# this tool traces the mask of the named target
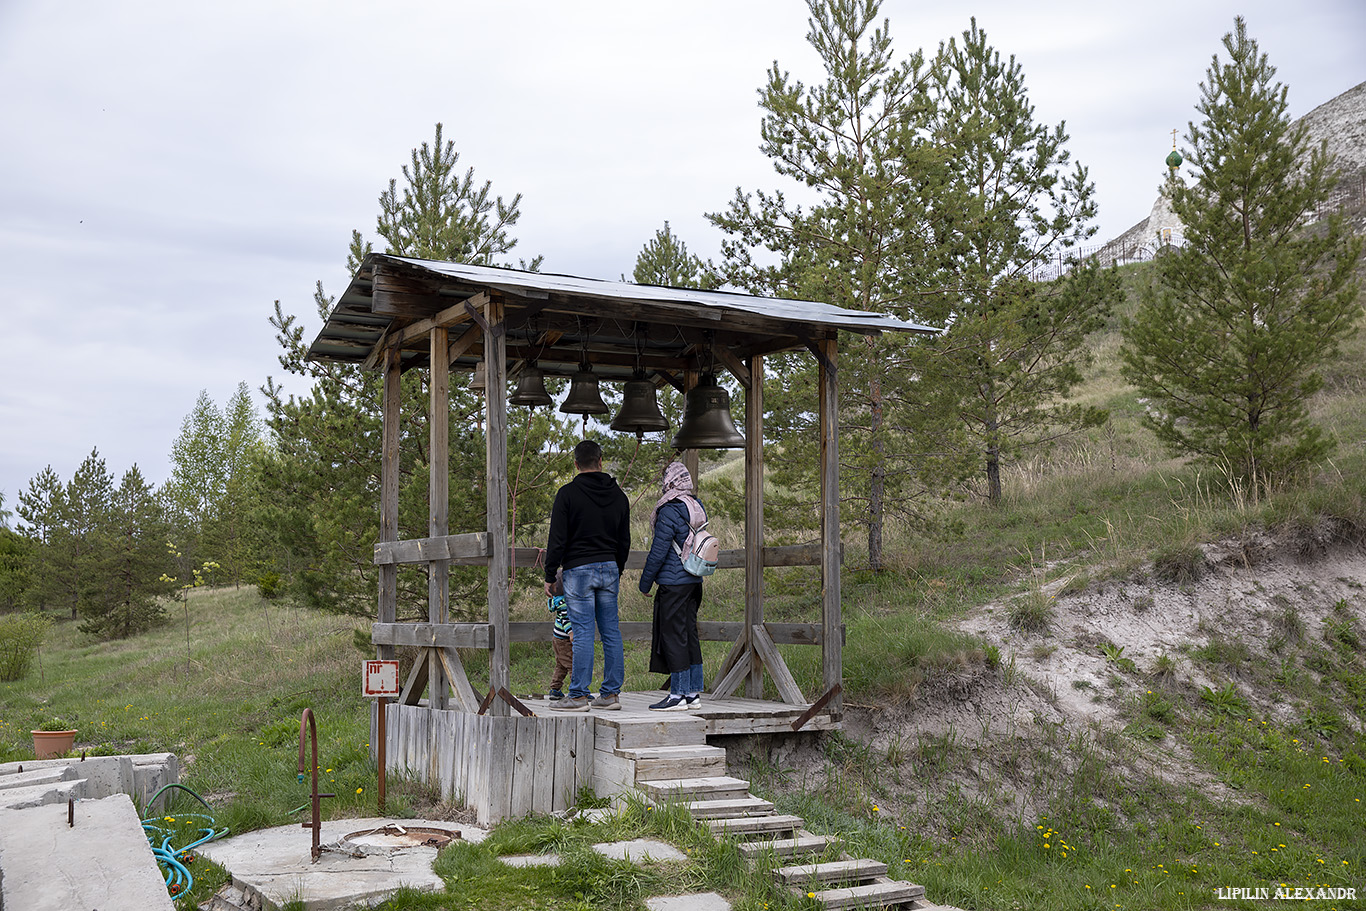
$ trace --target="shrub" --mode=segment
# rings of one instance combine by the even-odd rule
[[[24,612],[0,616],[0,681],[16,681],[26,676],[50,625],[50,620],[44,615],[34,612]]]

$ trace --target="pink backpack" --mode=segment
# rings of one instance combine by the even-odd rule
[[[678,498],[685,506],[688,512],[690,531],[681,548],[676,542],[671,542],[675,552],[679,557],[685,570],[692,575],[704,577],[712,574],[717,566],[720,548],[718,539],[706,530],[709,521],[703,508],[696,498],[689,496],[683,496]]]

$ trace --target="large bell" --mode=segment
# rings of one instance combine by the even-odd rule
[[[519,375],[517,387],[509,397],[508,402],[513,405],[524,405],[530,407],[541,407],[550,405],[553,400],[545,387],[543,374],[534,363],[525,366]]]
[[[558,409],[561,413],[585,415],[607,414],[610,410],[601,398],[597,376],[592,372],[591,365],[584,363],[572,377],[570,390],[564,402]]]
[[[667,430],[669,425],[667,419],[663,416],[656,399],[656,388],[653,382],[638,375],[624,384],[622,405],[609,427],[614,431],[641,434]]]
[[[680,426],[672,441],[675,450],[742,448],[745,444],[745,439],[735,426],[730,413],[729,393],[717,384],[713,376],[704,376],[700,384],[687,393],[683,418]]]
[[[485,364],[482,360],[477,362],[474,368],[472,378],[469,387],[470,390],[480,394],[484,393],[486,389],[486,371]]]

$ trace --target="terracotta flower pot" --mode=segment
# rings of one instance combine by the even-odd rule
[[[33,739],[36,758],[42,759],[60,756],[72,749],[76,733],[75,729],[64,731],[31,731]]]

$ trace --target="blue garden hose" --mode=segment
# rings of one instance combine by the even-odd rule
[[[176,814],[185,819],[204,820],[206,824],[196,830],[200,837],[178,848],[171,843],[183,829],[168,830],[159,824],[166,816],[150,816],[142,820],[142,826],[148,837],[152,852],[158,864],[165,871],[165,883],[172,896],[188,893],[193,887],[193,878],[185,864],[194,858],[190,852],[198,846],[228,834],[229,828],[216,829],[213,817],[203,814]],[[169,784],[160,789],[148,800],[144,813],[148,812],[164,791],[174,788],[186,791],[208,809],[208,803],[190,788],[177,784]]]

